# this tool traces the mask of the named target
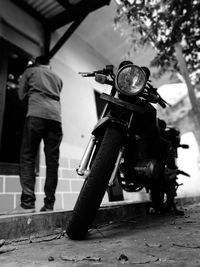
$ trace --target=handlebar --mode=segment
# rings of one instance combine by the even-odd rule
[[[102,69],[103,70],[99,70],[92,72],[81,72],[77,73],[82,75],[82,77],[95,77],[95,74],[111,75],[113,74],[113,70],[114,66],[112,65],[106,65],[106,68]]]
[[[157,89],[158,88],[153,87],[149,80],[146,85],[146,88],[148,92],[148,94],[145,93],[143,94],[144,96],[149,102],[154,103],[158,103],[162,108],[166,108],[167,105],[171,106],[158,94]],[[114,77],[113,74],[114,74],[113,71],[114,66],[112,65],[106,65],[106,69],[105,67],[104,69],[91,72],[79,72],[79,74],[83,77],[96,77],[97,74],[101,74],[105,76],[110,76],[109,75],[113,78]],[[99,82],[101,83],[108,84],[112,86],[114,82],[107,79],[105,77],[104,82]]]
[[[93,72],[78,72],[78,74],[79,74],[83,77],[94,77],[95,75],[95,73]]]
[[[147,90],[149,91],[149,95],[150,95],[152,99],[152,95],[154,100],[152,103],[158,103],[162,108],[166,108],[167,105],[171,106],[168,104],[170,103],[168,103],[161,97],[157,91],[157,88],[153,87],[151,83],[148,80],[147,85]]]
[[[166,108],[167,105],[170,105],[159,95],[158,103],[162,108]]]

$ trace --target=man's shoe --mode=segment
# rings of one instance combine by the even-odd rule
[[[42,212],[53,211],[53,208],[48,208],[44,205],[40,210]]]
[[[35,208],[24,208],[20,206],[17,206],[17,207],[9,212],[8,211],[8,215],[23,214],[34,213],[35,212]]]

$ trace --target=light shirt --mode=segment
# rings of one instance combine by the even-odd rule
[[[27,117],[30,116],[38,117],[57,121],[61,122],[61,113],[60,94],[63,84],[61,79],[51,70],[49,66],[43,65],[38,66],[30,67],[26,69],[22,76],[19,86],[18,94],[20,99],[23,100],[27,95],[28,99],[28,106]]]

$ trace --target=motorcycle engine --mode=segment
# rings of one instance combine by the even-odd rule
[[[160,171],[160,169],[158,161],[153,159],[146,159],[142,161],[140,161],[136,164],[134,166],[130,172],[130,168],[128,172],[127,173],[125,165],[122,163],[119,169],[120,171],[118,177],[118,181],[120,185],[125,191],[130,192],[137,192],[143,189],[143,188],[151,183],[151,181],[159,179]]]
[[[150,160],[146,159],[146,160],[141,161],[136,164],[137,165],[133,167],[134,173],[133,175],[139,177],[137,178],[146,179],[158,179],[159,177],[159,165],[157,160]]]

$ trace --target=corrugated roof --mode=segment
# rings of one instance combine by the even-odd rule
[[[43,27],[46,32],[45,46],[46,52],[50,58],[55,54],[71,35],[87,16],[91,12],[104,6],[105,5],[109,5],[111,0],[10,0],[19,7],[39,21],[40,21]],[[66,25],[71,24],[64,34],[50,51],[49,50],[51,39],[50,33]]]
[[[13,2],[17,3],[20,6],[24,8],[27,6],[27,7],[31,8],[35,11],[39,13],[41,15],[45,17],[43,18],[49,19],[62,12],[65,11],[65,8],[58,2],[54,0],[25,0],[17,1],[13,0]]]
[[[28,0],[27,3],[29,5],[39,13],[44,16],[44,17],[48,19],[53,17],[58,14],[66,10],[65,9],[65,8],[59,4],[58,3],[57,1],[53,0],[44,0],[46,1],[40,0],[36,0],[38,1],[32,0]]]
[[[63,16],[62,17],[63,23],[64,21],[63,17],[70,17],[70,21],[66,19],[66,24],[74,20],[80,15],[80,11],[83,13],[88,10],[90,12],[110,2],[110,0],[10,0],[13,2],[23,9],[27,12],[41,20],[45,20],[48,22],[49,20],[52,27],[52,19],[56,18],[58,20],[59,15]],[[90,11],[90,7],[91,5],[91,9]]]

